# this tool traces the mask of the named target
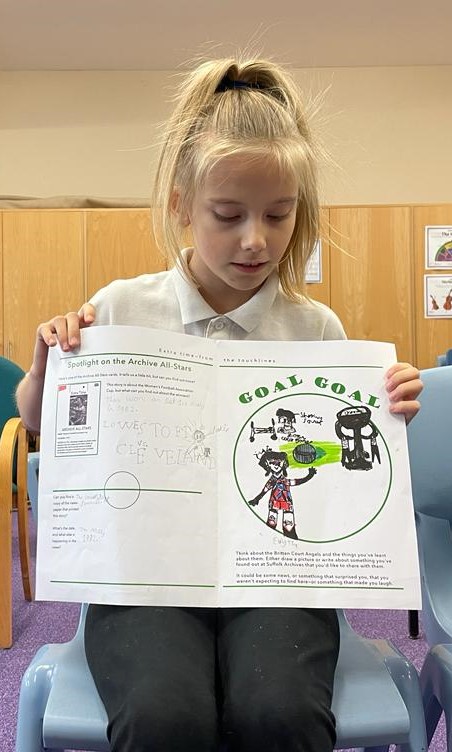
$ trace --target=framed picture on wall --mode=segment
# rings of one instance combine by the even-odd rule
[[[424,310],[425,318],[452,318],[452,276],[432,275],[424,275]]]
[[[321,241],[318,240],[310,257],[306,267],[305,278],[306,283],[322,283],[322,252]]]
[[[448,268],[452,269],[452,226],[425,226],[425,266],[427,269],[440,268]]]

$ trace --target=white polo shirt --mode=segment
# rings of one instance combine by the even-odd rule
[[[235,310],[220,315],[212,309],[193,285],[178,268],[174,268],[168,271],[115,281],[98,291],[90,301],[96,308],[96,321],[98,325],[113,324],[143,326],[216,339],[253,340],[295,340],[302,341],[344,339],[346,335],[338,317],[325,305],[313,301],[291,302],[280,288],[277,272],[273,273],[253,297]]]

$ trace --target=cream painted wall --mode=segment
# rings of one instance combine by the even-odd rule
[[[0,72],[0,195],[42,196],[69,195],[140,198],[148,197],[159,134],[158,125],[170,111],[173,74],[155,72]],[[439,203],[452,201],[452,96],[452,66],[409,68],[355,68],[298,70],[295,74],[302,88],[315,94],[326,90],[322,111],[315,123],[336,165],[324,168],[323,201],[331,204],[382,203]]]

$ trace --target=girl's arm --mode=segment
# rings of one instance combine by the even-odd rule
[[[394,414],[400,414],[404,415],[407,423],[416,415],[420,408],[420,404],[417,398],[423,389],[423,385],[420,379],[420,374],[419,370],[408,363],[397,363],[390,368],[386,374],[386,388],[390,402],[390,412]]]
[[[24,424],[30,432],[39,433],[40,428],[42,399],[48,350],[59,342],[61,347],[65,351],[70,351],[80,345],[80,329],[91,325],[95,318],[95,309],[91,304],[87,303],[82,306],[78,313],[72,312],[68,313],[64,316],[57,316],[46,322],[40,324],[37,330],[33,359],[30,369],[18,386],[16,394],[17,403],[22,420]]]
[[[272,487],[273,486],[272,479],[269,479],[260,493],[255,497],[251,500],[248,501],[248,504],[252,506],[256,506],[259,502]]]

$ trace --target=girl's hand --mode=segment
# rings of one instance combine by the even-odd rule
[[[22,421],[29,431],[38,434],[40,429],[42,399],[48,351],[49,347],[54,347],[58,341],[65,352],[80,346],[80,329],[90,326],[94,322],[95,316],[95,308],[86,302],[77,313],[73,312],[68,313],[64,316],[56,316],[49,321],[38,326],[32,366],[20,383],[17,389],[16,398]]]
[[[390,402],[390,412],[394,414],[404,414],[407,425],[420,409],[420,404],[417,398],[423,389],[423,385],[420,379],[420,373],[418,369],[407,363],[397,363],[390,368],[386,374],[386,388]]]
[[[80,329],[90,326],[95,321],[95,307],[88,303],[85,303],[78,312],[70,312],[63,316],[55,316],[50,320],[39,325],[37,330],[36,341],[33,359],[33,363],[29,372],[32,377],[43,378],[45,372],[47,357],[47,351],[49,347],[54,347],[58,341],[63,351],[69,351],[76,348],[80,345]]]

